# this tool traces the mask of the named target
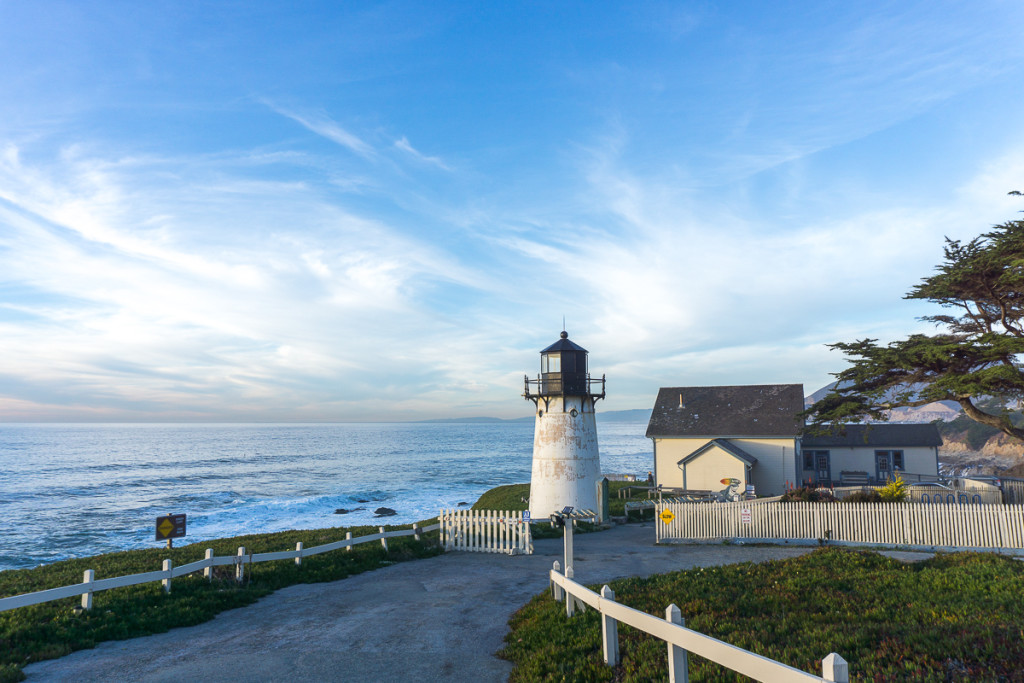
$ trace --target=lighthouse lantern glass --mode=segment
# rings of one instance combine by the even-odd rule
[[[550,353],[544,355],[544,363],[542,363],[542,372],[549,373],[554,373],[561,372],[561,355],[558,353]]]

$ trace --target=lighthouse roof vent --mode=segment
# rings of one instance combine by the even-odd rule
[[[553,344],[539,352],[542,353],[547,353],[563,351],[581,351],[587,354],[587,350],[569,340],[567,332],[563,331],[560,336],[560,339]]]

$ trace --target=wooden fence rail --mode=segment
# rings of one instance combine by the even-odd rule
[[[951,504],[941,505],[914,503],[803,503],[791,502],[757,506],[740,503],[665,505],[656,511],[662,516],[667,509],[671,514],[671,521],[657,524],[657,541],[720,539],[766,540],[773,539],[814,540],[951,549],[991,549],[1024,550],[1024,506]]]
[[[346,539],[306,549],[300,541],[295,550],[261,553],[246,553],[245,547],[239,547],[236,555],[215,557],[212,549],[206,549],[206,558],[174,568],[170,559],[164,560],[162,570],[131,575],[94,580],[94,570],[85,570],[82,583],[3,598],[0,598],[0,612],[18,608],[81,595],[83,609],[92,608],[92,594],[99,591],[151,582],[161,581],[166,592],[171,591],[171,579],[202,570],[206,578],[212,579],[212,567],[235,565],[235,578],[240,582],[244,577],[245,566],[260,562],[290,559],[301,565],[302,558],[344,548],[351,550],[354,545],[380,540],[386,551],[388,538],[415,536],[418,540],[421,534],[440,529],[440,523],[422,527],[414,524],[412,529],[386,531],[381,526],[378,533],[355,538],[347,531]]]
[[[521,511],[507,511],[442,509],[438,518],[441,531],[441,545],[446,550],[516,554],[532,554],[533,550],[532,538],[529,520],[524,518]]]
[[[848,665],[842,657],[835,653],[829,654],[822,662],[823,675],[819,677],[686,628],[675,605],[668,605],[664,620],[614,601],[614,593],[607,585],[603,586],[600,595],[573,580],[570,570],[563,575],[557,560],[549,574],[554,598],[560,601],[565,598],[567,616],[572,617],[577,607],[590,606],[602,615],[602,646],[605,665],[614,666],[620,662],[617,625],[621,622],[665,641],[668,648],[669,680],[673,683],[688,682],[687,653],[691,652],[756,680],[771,683],[806,683],[811,681],[835,683],[849,683]]]

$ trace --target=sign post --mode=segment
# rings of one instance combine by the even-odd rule
[[[169,514],[157,518],[155,529],[155,540],[159,541],[166,540],[168,549],[173,547],[172,539],[186,536],[186,514]]]

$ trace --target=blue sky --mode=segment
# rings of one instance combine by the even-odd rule
[[[929,310],[901,296],[940,261],[943,236],[970,238],[1024,209],[1007,191],[1024,187],[1024,4],[1017,2],[590,3],[68,2],[0,0],[0,420],[395,420],[476,415],[523,417],[522,376],[539,371],[538,351],[556,339],[565,316],[570,337],[591,351],[591,370],[609,376],[604,410],[651,407],[659,386],[802,382],[809,394],[845,365],[825,344],[868,337],[890,340],[927,327],[915,319]]]

